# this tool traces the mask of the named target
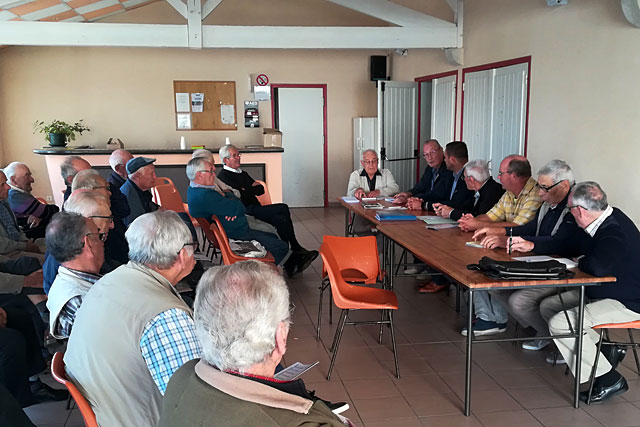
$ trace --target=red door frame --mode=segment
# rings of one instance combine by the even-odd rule
[[[528,142],[529,108],[530,96],[531,72],[531,55],[517,58],[503,61],[495,62],[477,66],[465,68],[462,71],[462,81],[464,86],[466,75],[467,73],[499,68],[524,63],[528,64],[527,89],[527,98],[526,105],[525,124],[524,147],[524,156],[527,156]],[[462,140],[463,130],[464,100],[464,91],[462,91],[461,106],[460,137]]]
[[[271,99],[272,121],[272,127],[275,127],[275,119],[276,113],[274,99],[274,93],[276,88],[321,88],[322,90],[324,103],[323,104],[323,129],[324,135],[323,158],[323,173],[324,177],[323,181],[324,189],[324,207],[328,207],[328,162],[327,158],[328,154],[327,110],[327,84],[271,84]]]
[[[418,84],[418,104],[417,113],[418,117],[417,124],[417,146],[418,152],[420,152],[421,138],[420,132],[421,128],[421,82],[430,81],[438,78],[442,78],[455,75],[455,85],[454,108],[454,139],[456,131],[457,106],[458,74],[458,70],[449,71],[425,76],[417,77],[413,80]],[[416,182],[418,182],[420,178],[420,161],[418,161],[416,167]]]

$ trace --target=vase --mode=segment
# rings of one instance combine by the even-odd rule
[[[58,133],[51,133],[50,132],[49,137],[50,146],[55,147],[65,147],[66,145],[66,134]]]

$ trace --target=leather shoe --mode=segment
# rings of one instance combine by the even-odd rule
[[[33,404],[37,404],[48,401],[61,401],[66,400],[69,396],[68,390],[55,389],[46,384],[39,381],[30,384],[32,394],[32,398]]]
[[[626,354],[626,348],[615,344],[603,343],[601,348],[601,352],[608,361],[612,365],[612,369],[616,369],[617,365],[623,360]]]
[[[613,385],[606,387],[599,386],[597,379],[593,390],[590,403],[597,403],[602,402],[615,396],[623,393],[627,391],[629,387],[624,377],[620,376],[619,380],[614,383]],[[586,403],[588,395],[588,390],[580,393],[580,400]]]
[[[439,292],[446,289],[449,285],[447,284],[441,285],[437,284],[434,282],[428,282],[418,288],[418,292],[421,293],[434,293]]]
[[[301,256],[297,266],[297,272],[301,272],[303,271],[310,266],[313,261],[318,257],[319,253],[319,252],[315,250],[310,250],[312,251],[306,251],[306,253],[302,255]]]

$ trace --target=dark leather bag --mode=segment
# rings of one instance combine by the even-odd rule
[[[495,260],[489,257],[484,257],[476,264],[471,264],[467,265],[467,269],[472,270],[478,270],[484,273],[488,277],[494,279],[523,280],[543,280],[564,279],[573,277],[574,273],[566,268],[566,265],[556,260],[532,262],[520,261],[501,261]]]

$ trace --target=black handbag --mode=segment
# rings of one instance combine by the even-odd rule
[[[494,279],[523,280],[543,280],[564,279],[569,278],[574,276],[574,272],[568,270],[566,265],[556,260],[531,262],[521,261],[501,261],[495,260],[489,257],[484,257],[476,264],[471,264],[467,265],[467,269],[472,270],[478,270],[484,273],[488,277]]]

